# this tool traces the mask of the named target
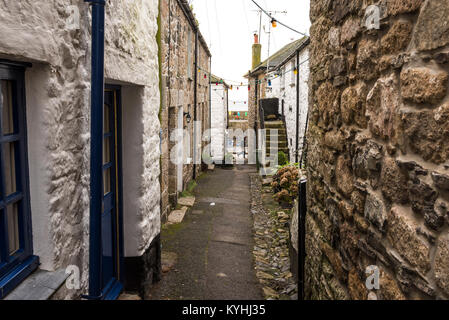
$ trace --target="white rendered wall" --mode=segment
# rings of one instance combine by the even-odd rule
[[[294,163],[296,160],[296,123],[299,123],[298,157],[299,159],[302,151],[303,140],[307,118],[308,106],[308,90],[309,68],[308,58],[309,54],[307,48],[300,52],[299,57],[299,114],[297,115],[297,110],[296,99],[297,95],[296,82],[296,78],[294,75],[292,62],[296,62],[296,56],[286,63],[283,69],[288,72],[284,75],[285,81],[281,76],[271,80],[271,89],[267,89],[267,98],[279,98],[279,113],[282,114],[282,100],[284,100],[284,112],[286,123],[288,140],[288,144],[290,152],[290,162]]]
[[[225,132],[227,124],[227,94],[226,87],[221,84],[217,85],[212,85],[211,90],[212,90],[211,97],[212,95],[211,102],[211,117],[212,121],[211,126],[211,153],[213,160],[219,161],[224,159],[224,146]]]
[[[26,71],[28,146],[31,208],[34,252],[42,262],[41,269],[54,270],[74,264],[81,268],[81,289],[62,293],[57,298],[79,298],[79,293],[87,293],[89,266],[89,188],[90,170],[90,65],[91,17],[89,4],[82,1],[44,0],[29,1],[4,1],[0,3],[0,57],[12,60],[33,62],[33,66]],[[131,145],[126,145],[128,159],[124,163],[124,174],[130,174],[124,180],[125,188],[135,193],[125,200],[125,246],[127,255],[141,256],[160,232],[159,137],[159,121],[158,116],[160,104],[157,32],[158,0],[142,1],[109,1],[106,10],[105,45],[105,76],[108,82],[140,86],[139,92],[132,92],[124,88],[123,102],[124,112],[133,112],[124,114],[126,124],[135,123],[135,128],[126,127],[125,141],[133,140]],[[79,27],[66,26],[70,20],[69,4],[75,5],[80,13]]]

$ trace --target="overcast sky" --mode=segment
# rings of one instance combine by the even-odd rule
[[[243,76],[251,67],[251,47],[253,43],[253,33],[259,30],[259,15],[257,6],[250,0],[188,0],[193,6],[193,10],[200,24],[200,30],[210,48],[212,55],[212,73],[222,78],[245,83]],[[273,14],[278,20],[301,32],[308,34],[310,25],[309,14],[309,0],[255,0],[263,9],[274,11],[287,11],[287,14],[279,13]],[[289,30],[278,24],[277,28],[272,29],[270,45],[270,56],[285,45],[303,36]],[[247,88],[233,89],[230,93],[230,108],[243,110],[248,107],[242,102],[247,100],[248,92]],[[261,30],[262,60],[266,59],[268,55],[268,34]],[[269,18],[263,14],[262,25],[268,33],[269,30]]]

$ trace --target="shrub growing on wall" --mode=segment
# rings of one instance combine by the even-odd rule
[[[299,169],[294,166],[287,166],[278,170],[278,172],[273,176],[272,189],[275,194],[274,199],[284,206],[292,206],[293,202],[298,196],[298,190]]]

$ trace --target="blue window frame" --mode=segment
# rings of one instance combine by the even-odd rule
[[[28,169],[26,129],[25,100],[24,74],[25,70],[24,65],[4,61],[0,61],[0,300],[4,297],[27,276],[36,269],[39,263],[38,258],[33,255],[30,206],[29,197]]]

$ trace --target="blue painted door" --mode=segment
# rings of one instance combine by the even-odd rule
[[[101,221],[102,225],[102,278],[103,294],[105,299],[115,299],[122,289],[121,279],[122,267],[122,243],[121,194],[121,182],[120,151],[120,88],[108,86],[105,91],[103,135],[104,133],[103,146],[103,196],[102,217]]]

